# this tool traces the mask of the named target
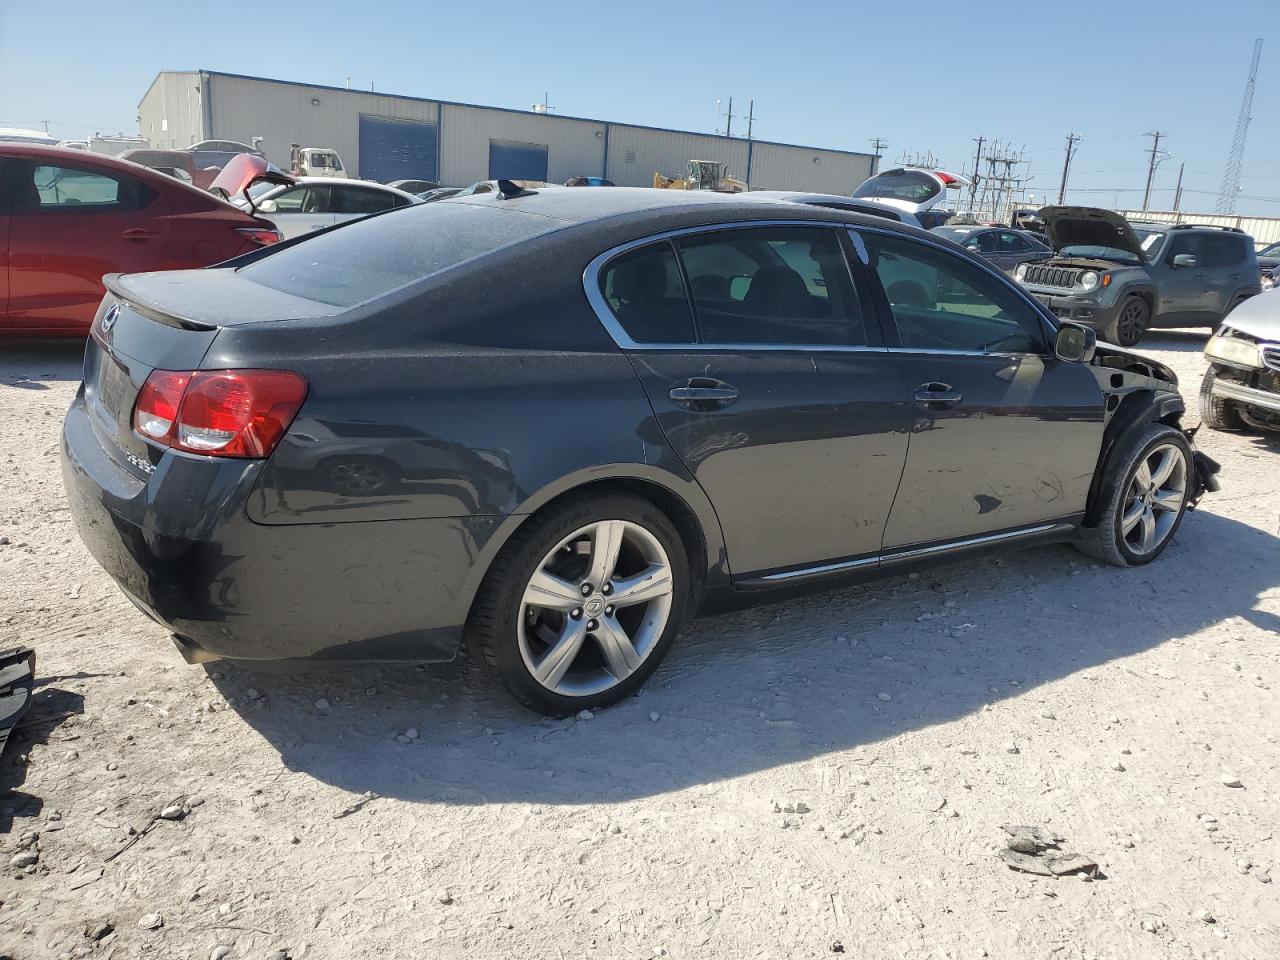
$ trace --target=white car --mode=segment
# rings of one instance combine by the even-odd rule
[[[784,191],[760,190],[738,195],[750,199],[773,200],[844,210],[876,216],[917,227],[921,226],[919,219],[912,213],[892,205],[873,199],[857,199],[840,195],[818,194]]]
[[[374,182],[325,178],[306,177],[294,179],[290,184],[256,183],[248,188],[255,213],[272,221],[286,240],[343,222],[394,208],[423,203],[422,199],[412,194]],[[227,198],[242,209],[250,205],[241,193]]]

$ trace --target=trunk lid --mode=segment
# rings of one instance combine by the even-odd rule
[[[225,199],[242,195],[248,200],[247,189],[257,182],[265,182],[290,186],[296,182],[295,178],[271,166],[265,158],[257,155],[245,153],[234,156],[226,165],[209,186],[208,190]],[[250,200],[250,211],[254,207]]]
[[[86,348],[83,374],[85,399],[94,432],[104,448],[125,470],[142,479],[152,473],[166,449],[144,441],[133,430],[132,418],[137,395],[153,370],[197,370],[221,328],[239,324],[336,314],[340,308],[295,297],[239,278],[232,268],[123,275],[109,274],[102,279],[108,291],[95,317]]]
[[[1038,215],[1044,223],[1046,234],[1055,251],[1071,246],[1098,246],[1121,250],[1136,256],[1145,263],[1146,259],[1140,242],[1127,220],[1113,211],[1097,208],[1070,206],[1048,206],[1038,210]]]

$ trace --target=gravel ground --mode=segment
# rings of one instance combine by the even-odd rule
[[[57,460],[60,419],[77,386],[77,347],[6,345],[0,355],[0,646],[29,642],[38,650],[38,699],[0,765],[0,952],[18,958],[81,956],[132,958],[482,958],[817,957],[840,952],[863,958],[1274,958],[1280,955],[1280,771],[1277,637],[1280,632],[1280,439],[1202,432],[1200,446],[1223,463],[1224,489],[1189,518],[1160,562],[1131,572],[1096,566],[1068,547],[1040,548],[695,622],[640,697],[588,719],[546,721],[512,706],[469,661],[441,667],[352,667],[264,674],[222,664],[185,666],[163,631],[131,606],[82,549],[64,503]],[[1014,872],[1000,860],[1004,824],[1038,824],[1100,867],[1092,882]],[[1178,369],[1194,422],[1203,335],[1162,333],[1143,346]]]

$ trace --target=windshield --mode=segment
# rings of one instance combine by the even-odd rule
[[[556,229],[563,225],[560,221],[487,206],[448,202],[410,206],[390,213],[352,222],[347,226],[314,236],[304,243],[279,250],[238,270],[240,276],[264,286],[300,297],[347,308],[369,300],[463,262]]]
[[[1264,248],[1260,251],[1259,255],[1273,257],[1280,256],[1280,242],[1276,242]]]
[[[1057,251],[1060,256],[1087,259],[1103,259],[1128,264],[1141,264],[1145,260],[1130,251],[1103,245],[1068,245]],[[1133,232],[1138,238],[1146,262],[1152,262],[1158,257],[1166,235],[1163,231],[1153,230],[1146,230],[1135,228]]]
[[[869,179],[856,189],[852,196],[856,198],[889,198],[919,204],[923,204],[938,197],[943,192],[938,180],[928,173],[921,171],[904,170],[883,173]]]

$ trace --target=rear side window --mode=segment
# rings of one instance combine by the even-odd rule
[[[1240,264],[1246,259],[1248,250],[1245,238],[1236,234],[1223,233],[1204,235],[1205,266],[1232,266]]]
[[[332,195],[331,212],[346,214],[366,214],[378,212],[396,206],[396,199],[395,195],[379,191],[361,188],[348,188],[334,187]]]
[[[506,209],[459,203],[417,204],[393,214],[355,221],[330,231],[311,236],[304,242],[274,251],[262,258],[237,269],[240,276],[264,286],[307,299],[342,307],[354,306],[464,262],[563,227],[563,222]]]
[[[779,227],[722,230],[677,241],[694,303],[701,342],[712,344],[822,345],[866,345],[867,338],[845,257],[835,230],[823,228]]]
[[[675,255],[670,244],[663,242],[629,252],[611,261],[600,276],[601,290],[614,315],[629,337],[637,343],[691,343],[695,340],[693,320]]]
[[[155,198],[156,192],[130,177],[119,175],[109,175],[96,171],[71,166],[48,164],[36,165],[14,164],[13,175],[16,182],[16,194],[13,204],[16,209],[26,212],[43,213],[113,211],[139,209]]]

